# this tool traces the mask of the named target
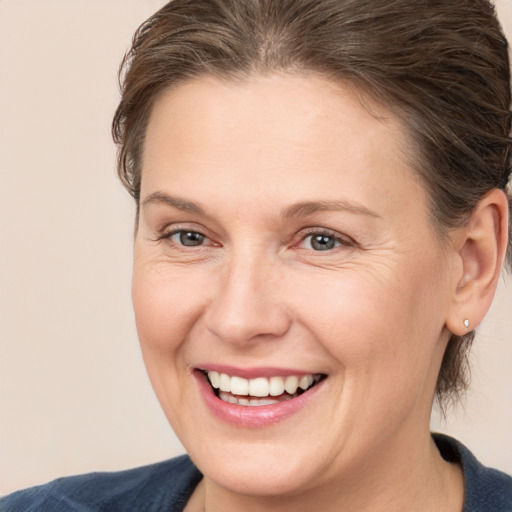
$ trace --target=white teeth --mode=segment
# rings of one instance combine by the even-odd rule
[[[283,377],[271,377],[270,380],[270,386],[269,384],[270,391],[270,395],[273,396],[278,396],[284,393],[285,386]]]
[[[208,376],[211,383],[214,388],[217,389],[219,388],[220,381],[220,377],[218,372],[212,371],[208,373]]]
[[[266,398],[254,398],[250,399],[242,397],[238,398],[231,394],[220,391],[219,398],[224,401],[230,403],[244,406],[253,407],[269,405],[280,403],[281,400]],[[288,400],[294,398],[292,395],[285,399]]]
[[[269,395],[269,382],[267,378],[261,378],[251,379],[249,382],[249,395],[257,397],[265,397]]]
[[[209,381],[214,388],[220,390],[219,397],[225,401],[247,406],[254,405],[268,405],[292,398],[294,397],[299,389],[305,391],[321,379],[321,375],[289,376],[285,377],[275,376],[269,378],[261,377],[253,379],[247,379],[237,376],[232,376],[214,371],[207,372]],[[269,398],[280,396],[280,400],[271,399]],[[262,399],[268,397],[268,401]],[[246,396],[250,398],[241,398]]]
[[[312,375],[307,375],[302,377],[301,377],[299,381],[299,387],[304,390],[308,389],[312,384],[314,379]]]
[[[221,373],[220,376],[219,383],[219,387],[221,391],[230,392],[231,390],[231,378],[226,374]]]
[[[286,378],[285,384],[285,388],[286,392],[290,394],[294,394],[296,392],[299,385],[299,381],[298,377],[294,376],[290,376]]]
[[[254,393],[249,393],[250,384],[248,380],[237,376],[232,376],[230,383],[230,390],[232,394],[245,396]]]

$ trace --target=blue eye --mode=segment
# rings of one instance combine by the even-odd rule
[[[174,242],[187,247],[193,247],[203,245],[206,237],[200,233],[192,231],[181,230],[175,232],[171,234],[170,239]]]
[[[303,243],[308,246],[315,251],[327,251],[332,249],[341,245],[339,240],[334,236],[327,233],[320,233],[313,233],[304,238]]]

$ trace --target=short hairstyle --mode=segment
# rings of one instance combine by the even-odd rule
[[[212,75],[221,79],[234,80],[275,72],[315,71],[330,79],[350,84],[388,107],[402,122],[413,141],[414,149],[411,165],[423,181],[430,199],[430,211],[436,231],[442,236],[451,228],[464,225],[479,200],[492,189],[503,189],[510,196],[511,147],[510,76],[507,42],[498,23],[493,5],[485,0],[172,0],[139,27],[120,68],[121,100],[113,119],[112,133],[118,148],[118,175],[136,201],[138,214],[144,137],[152,106],[162,92],[177,84],[201,75]],[[467,356],[474,337],[474,331],[462,336],[452,335],[447,346],[436,385],[436,398],[442,407],[458,398],[468,385]]]

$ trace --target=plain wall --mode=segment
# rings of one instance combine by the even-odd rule
[[[110,138],[110,121],[118,100],[116,71],[136,26],[165,2],[157,0],[0,0],[0,490],[1,494],[60,476],[95,470],[123,469],[167,458],[183,452],[151,391],[139,352],[130,300],[133,215],[132,201],[117,180],[114,169],[115,149]],[[473,354],[473,385],[463,407],[451,413],[446,423],[436,417],[433,428],[453,434],[469,445],[484,462],[512,473],[512,343],[512,283],[509,278],[479,334]],[[505,28],[512,34],[512,1],[503,0],[498,4]]]

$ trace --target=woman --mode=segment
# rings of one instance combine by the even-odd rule
[[[507,46],[490,4],[481,0],[444,2],[292,0],[283,1],[173,0],[140,28],[123,66],[123,94],[112,129],[119,148],[119,175],[137,203],[132,303],[147,371],[165,414],[190,456],[122,473],[74,477],[12,495],[2,503],[6,510],[274,510],[377,511],[382,510],[503,511],[512,509],[512,478],[481,466],[466,448],[453,439],[429,433],[429,419],[434,398],[447,405],[465,388],[465,357],[475,330],[490,307],[509,244],[510,86]]]

